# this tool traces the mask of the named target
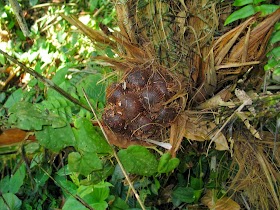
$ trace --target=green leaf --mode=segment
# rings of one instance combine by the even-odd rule
[[[254,8],[254,6],[250,5],[246,5],[248,6],[243,7],[240,9],[232,13],[226,20],[224,24],[225,25],[227,25],[237,20],[246,18],[251,16],[255,14],[256,12]]]
[[[20,87],[20,89],[18,89],[11,94],[7,100],[4,105],[5,108],[9,108],[13,106],[13,105],[21,100],[23,96],[23,91]]]
[[[82,100],[80,100],[84,103],[86,103],[86,102],[84,95],[83,90],[84,88],[85,92],[91,101],[94,107],[95,105],[96,107],[97,103],[105,103],[105,89],[106,87],[104,83],[100,82],[103,78],[102,74],[95,73],[97,74],[88,74],[87,76],[83,77],[83,79],[76,84],[77,88],[77,91]]]
[[[275,70],[274,68],[273,74],[278,75],[280,75],[280,68],[276,68]]]
[[[274,48],[266,55],[269,56],[270,56],[278,60],[279,63],[280,53],[280,46]]]
[[[109,187],[110,187],[113,185],[109,183],[103,181],[95,185],[85,186],[80,186],[78,190],[77,191],[78,195],[82,198],[96,210],[102,210],[107,209],[108,205],[106,201],[105,200],[109,197],[110,193],[110,191]]]
[[[191,181],[190,179],[191,185],[190,186],[195,190],[201,190],[203,187],[203,180],[200,178],[191,177]]]
[[[158,170],[159,173],[167,173],[173,170],[179,165],[180,161],[178,158],[171,158],[171,154],[170,153],[166,153],[162,155],[159,161]]]
[[[243,6],[248,4],[252,4],[253,2],[253,0],[235,0],[233,4],[233,6]]]
[[[45,125],[52,125],[54,128],[66,126],[66,122],[63,120],[58,116],[51,113],[45,112],[39,109],[39,106],[32,104],[31,103],[22,101],[17,103],[9,109],[10,116],[9,119],[9,123],[14,125],[19,128],[25,130],[42,130],[42,126]]]
[[[29,2],[31,6],[35,6],[38,2],[38,0],[29,0]]]
[[[45,185],[46,181],[50,178],[49,175],[50,173],[51,175],[52,169],[52,168],[48,166],[47,167],[44,171],[40,169],[37,172],[34,178],[35,181],[38,188],[39,188]]]
[[[0,189],[1,193],[5,193],[9,192],[10,178],[9,176],[5,176],[4,178],[0,180]]]
[[[108,182],[101,182],[99,183],[95,185],[94,184],[93,190],[91,194],[92,195],[90,195],[94,202],[95,203],[101,202],[105,200],[109,197],[110,191],[109,187],[110,187],[114,186]]]
[[[256,5],[262,2],[265,2],[267,0],[253,0],[253,4]]]
[[[270,40],[270,43],[273,44],[279,41],[280,41],[280,30],[276,32],[272,35],[272,36]]]
[[[91,204],[91,207],[92,205],[93,209],[98,210],[103,210],[107,209],[108,205],[107,202],[103,201],[99,201],[101,202]]]
[[[121,150],[117,153],[122,163],[126,170],[130,173],[146,176],[150,176],[154,175],[157,171],[158,166],[158,162],[156,158],[153,154],[149,152],[149,150],[142,146],[135,145],[131,146],[130,146],[126,149]]]
[[[172,201],[173,199],[178,200],[182,202],[189,203],[191,203],[195,201],[194,190],[193,188],[187,187],[177,187],[172,193]]]
[[[93,12],[96,8],[98,4],[99,1],[97,0],[90,0],[89,3],[90,7],[90,11]]]
[[[279,61],[278,61],[274,58],[270,58],[267,63],[264,67],[264,70],[267,71],[272,69],[278,65],[279,65]]]
[[[70,171],[79,173],[86,176],[92,172],[94,170],[98,170],[102,169],[102,163],[98,157],[96,153],[84,153],[82,156],[80,153],[76,152],[73,152],[69,154],[68,159],[69,169]]]
[[[66,201],[64,205],[63,206],[62,210],[88,210],[88,208],[87,208],[73,197],[71,196],[69,196]]]
[[[26,169],[25,164],[22,164],[18,169],[15,174],[11,176],[10,180],[9,189],[10,189],[9,191],[10,193],[14,193],[14,194],[18,192],[21,186],[23,185],[25,176],[26,174]]]
[[[1,63],[4,67],[5,63],[5,58],[3,54],[0,54],[0,65]]]
[[[68,123],[68,125],[62,128],[53,128],[50,126],[45,126],[42,131],[37,131],[35,132],[36,138],[41,145],[55,152],[59,152],[62,149],[68,146],[76,146],[76,142],[70,125]]]
[[[12,193],[6,193],[1,195],[3,196],[1,197],[0,198],[0,205],[1,209],[3,209],[20,210],[22,203],[22,202],[17,196]]]
[[[71,181],[69,181],[65,175],[63,176],[56,175],[55,178],[56,181],[64,192],[65,196],[66,196],[69,197],[67,196],[73,197],[67,193],[70,192],[71,194],[75,194],[77,190],[77,186]],[[65,191],[66,189],[67,191],[67,192]]]
[[[255,11],[257,12],[261,12],[261,16],[265,16],[270,14],[274,12],[275,11],[280,8],[280,6],[271,4],[262,4],[264,5],[257,6],[255,7]]]
[[[118,196],[114,201],[112,205],[110,206],[110,210],[122,210],[120,209],[124,210],[129,209],[128,203],[127,205],[126,202],[120,198]]]
[[[90,120],[81,117],[75,120],[74,125],[73,132],[75,136],[77,144],[76,149],[81,152],[85,152],[103,154],[109,154],[113,151],[112,150],[110,146],[104,138],[97,130],[98,129],[94,128]]]

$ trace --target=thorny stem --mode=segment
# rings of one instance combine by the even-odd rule
[[[89,111],[91,111],[90,108],[82,103],[77,99],[73,97],[68,93],[64,90],[58,86],[52,81],[46,78],[40,74],[35,71],[31,68],[26,67],[23,63],[20,62],[16,59],[0,49],[0,53],[3,54],[3,55],[14,63],[18,65],[25,71],[36,78],[43,82],[45,84],[52,88],[58,92],[70,101],[76,104]]]
[[[140,198],[140,197],[134,187],[130,179],[121,162],[117,154],[115,149],[111,146],[112,150],[113,150],[113,154],[121,169],[125,177],[129,184],[129,185],[133,192],[142,209],[144,210],[146,209],[143,203]],[[98,124],[101,129],[104,136],[109,145],[111,145],[108,139],[108,137],[103,127],[103,126],[99,120],[96,113],[89,100],[87,95],[84,90],[83,88],[82,90],[83,92],[87,102],[89,105],[93,114],[96,119]]]

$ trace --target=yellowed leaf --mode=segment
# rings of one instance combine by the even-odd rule
[[[222,197],[221,199],[217,199],[216,196],[213,195],[213,191],[209,190],[208,190],[201,200],[201,202],[205,205],[211,210],[240,210],[240,208],[239,204],[235,202],[235,201],[228,197]]]

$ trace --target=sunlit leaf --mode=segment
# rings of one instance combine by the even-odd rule
[[[142,146],[135,145],[131,146],[130,146],[126,149],[121,150],[117,153],[122,163],[126,170],[130,173],[147,176],[150,176],[156,173],[157,171],[158,166],[158,162],[153,154],[149,152],[149,150]]]
[[[246,6],[245,6],[238,10],[232,13],[226,20],[224,24],[225,25],[227,25],[237,20],[246,18],[251,16],[255,14],[256,13],[255,9],[253,5],[248,5]]]

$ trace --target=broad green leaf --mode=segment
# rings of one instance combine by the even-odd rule
[[[232,13],[226,20],[224,24],[225,25],[227,25],[237,20],[249,17],[255,14],[256,13],[255,9],[253,5],[249,5],[245,6],[238,10]]]
[[[114,201],[112,205],[110,205],[110,210],[121,210],[119,209],[125,210],[129,209],[129,205],[123,200],[121,198],[117,197]]]
[[[248,4],[252,4],[253,2],[253,0],[235,0],[233,4],[233,6],[243,6]]]
[[[264,70],[267,71],[272,69],[278,65],[279,65],[279,61],[278,61],[274,58],[270,58],[267,63],[264,67]]]
[[[59,127],[62,127],[66,125],[66,122],[58,116],[41,110],[37,106],[37,105],[29,103],[30,102],[19,102],[12,106],[9,110],[10,115],[9,119],[9,123],[14,125],[19,128],[25,130],[42,130],[43,125],[53,125],[51,126],[55,128]]]
[[[56,174],[55,179],[56,181],[64,192],[64,195],[68,197],[70,195],[66,192],[70,192],[71,194],[75,194],[77,190],[77,187],[72,181],[68,180],[66,176],[64,175],[61,176],[57,175]]]
[[[64,205],[63,206],[62,210],[88,210],[88,208],[86,207],[74,198],[75,197],[69,196],[66,201]]]
[[[52,168],[47,166],[47,167],[44,171],[40,169],[39,169],[34,177],[35,182],[38,188],[39,188],[45,185],[46,181],[50,178],[49,175],[51,174],[52,170]]]
[[[92,206],[94,210],[106,210],[108,206],[108,203],[105,201],[99,201],[101,202],[93,203],[90,205]]]
[[[5,92],[1,92],[0,95],[0,103],[2,103],[6,98],[6,93]]]
[[[42,131],[37,131],[35,132],[36,138],[41,145],[55,152],[59,152],[62,149],[68,146],[75,146],[76,144],[75,138],[72,131],[71,127],[69,124],[64,127],[60,128],[53,128],[50,126],[45,126]]]
[[[167,173],[173,170],[179,165],[180,161],[178,158],[171,158],[171,154],[170,153],[166,153],[162,155],[159,161],[158,170],[159,173]]]
[[[113,187],[111,186],[113,185],[108,182],[105,182],[103,181],[95,185],[93,185],[93,189],[91,193],[86,195],[85,198],[88,202],[93,203],[99,203],[105,200],[109,197],[110,193],[110,191],[109,187]]]
[[[189,203],[191,203],[195,201],[194,191],[193,188],[187,187],[177,187],[172,193],[172,199],[174,199],[178,200],[182,202]]]
[[[261,16],[265,16],[270,14],[274,12],[275,11],[280,8],[280,6],[271,4],[262,4],[264,5],[257,6],[255,7],[255,11],[257,12],[261,12]]]
[[[69,154],[68,159],[69,169],[70,171],[79,173],[86,176],[92,172],[94,170],[98,170],[102,169],[102,163],[98,157],[96,153],[92,152],[93,153],[84,153],[82,156],[80,153],[76,152],[73,152]]]
[[[8,193],[10,188],[9,189],[10,182],[10,178],[8,175],[6,176],[2,179],[0,181],[0,189],[1,193]]]
[[[7,100],[4,105],[5,108],[9,108],[11,107],[22,99],[23,95],[23,90],[20,88],[18,89],[11,94]]]
[[[274,48],[267,54],[268,58],[270,56],[278,60],[279,63],[280,53],[280,46]]]
[[[0,206],[1,210],[3,209],[4,210],[8,209],[15,210],[20,210],[21,208],[22,202],[17,196],[12,193],[6,193],[1,195],[3,196],[1,197],[0,198]]]
[[[273,44],[279,41],[280,41],[280,30],[279,30],[273,34],[270,40],[270,43]]]
[[[191,177],[190,183],[192,184],[190,186],[195,190],[199,190],[203,188],[203,180],[200,178]]]
[[[66,176],[72,174],[72,173],[69,169],[68,163],[67,165],[63,165],[65,166],[63,167],[58,171],[55,173],[59,176]]]
[[[18,169],[15,174],[11,176],[10,181],[9,190],[10,188],[9,192],[12,193],[17,193],[22,185],[23,185],[25,176],[26,174],[26,169],[25,164],[22,164]]]
[[[73,132],[75,136],[77,144],[76,149],[81,152],[85,153],[89,152],[90,153],[107,154],[111,154],[112,150],[110,146],[104,138],[97,130],[98,129],[94,128],[90,120],[81,117],[75,120],[74,125]]]
[[[130,173],[146,176],[150,176],[154,175],[157,171],[158,166],[158,162],[156,158],[153,154],[149,152],[149,150],[142,146],[135,145],[131,146],[130,146],[126,149],[121,150],[117,153],[122,163],[126,170]]]

